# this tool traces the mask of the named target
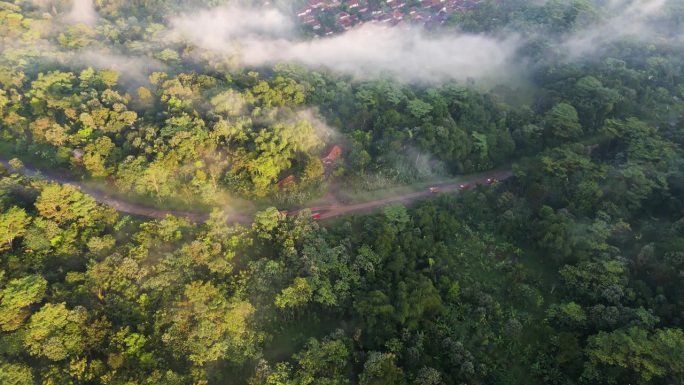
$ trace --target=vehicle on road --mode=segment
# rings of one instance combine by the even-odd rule
[[[321,214],[319,213],[312,213],[311,218],[311,219],[316,220],[320,220],[321,218]]]
[[[494,178],[487,178],[486,183],[487,185],[491,185],[497,183],[498,181],[498,179]]]
[[[466,190],[471,188],[473,186],[469,183],[462,183],[464,184],[460,184],[459,187],[460,190]]]
[[[441,191],[442,190],[438,187],[430,187],[429,190],[431,193],[437,193]]]

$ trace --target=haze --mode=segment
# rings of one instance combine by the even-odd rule
[[[295,62],[314,67],[323,66],[333,70],[364,78],[389,75],[408,81],[480,78],[494,75],[503,70],[511,61],[519,42],[514,36],[502,39],[481,35],[448,33],[428,35],[422,28],[412,27],[391,28],[379,25],[367,24],[332,37],[309,40],[303,40],[296,37],[292,18],[274,9],[265,12],[256,9],[233,6],[179,16],[171,19],[173,36],[185,39],[203,48],[224,53],[236,57],[242,65],[263,66],[281,62]]]

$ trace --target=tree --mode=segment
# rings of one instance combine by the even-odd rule
[[[236,299],[228,300],[219,289],[210,283],[196,281],[185,286],[182,299],[174,303],[171,308],[160,310],[158,327],[164,332],[161,336],[163,342],[177,359],[187,359],[197,365],[202,366],[222,359],[237,363],[243,362],[254,354],[258,337],[254,331],[249,328],[249,320],[255,309],[250,303]]]
[[[4,385],[33,385],[35,384],[33,375],[30,367],[19,363],[11,363],[0,361],[0,383]]]
[[[24,166],[23,162],[20,159],[16,158],[11,158],[8,163],[10,166],[14,171],[18,171],[22,169]]]
[[[31,316],[24,335],[24,344],[29,354],[38,357],[44,357],[55,362],[79,356],[86,348],[85,330],[88,317],[86,309],[82,307],[77,307],[73,309],[67,309],[65,303],[54,304],[48,303]]]
[[[214,112],[218,114],[224,114],[229,117],[239,116],[245,107],[245,102],[242,96],[237,92],[233,90],[228,90],[213,97],[210,102],[214,109]]]
[[[415,99],[408,102],[408,106],[407,107],[409,111],[415,118],[420,120],[426,118],[432,110],[432,106],[430,104],[423,101],[419,99]]]
[[[93,143],[88,144],[84,149],[83,164],[90,174],[94,177],[105,177],[110,175],[113,170],[109,165],[109,159],[113,150],[116,147],[109,137],[104,136],[99,138]]]
[[[659,329],[651,333],[646,330],[636,327],[618,330],[609,333],[603,332],[589,338],[587,352],[591,365],[584,375],[590,379],[598,377],[598,371],[605,367],[618,368],[618,372],[612,372],[613,381],[627,382],[648,383],[655,379],[660,379],[666,383],[681,383],[684,379],[684,332],[680,329]]]
[[[620,94],[614,90],[604,87],[601,81],[593,76],[585,76],[577,81],[575,85],[576,96],[573,100],[573,104],[577,105],[580,112],[581,119],[584,125],[593,128],[599,128],[602,124],[606,117],[614,109],[614,104],[621,99]]]
[[[275,207],[271,207],[256,213],[254,217],[254,222],[252,227],[258,237],[267,240],[274,239],[276,229],[281,225],[281,221],[286,217]]]
[[[559,305],[554,304],[547,312],[547,316],[555,323],[563,327],[576,328],[582,328],[587,320],[587,316],[583,308],[575,302],[568,302],[570,303],[558,304]]]
[[[344,340],[327,338],[321,342],[311,337],[306,344],[305,348],[293,357],[297,360],[298,366],[294,376],[296,383],[302,385],[343,385],[349,383],[346,374],[349,367],[350,352],[346,345]]]
[[[13,240],[24,235],[28,226],[31,222],[31,218],[26,213],[24,209],[14,206],[0,215],[0,243],[0,252],[7,249],[11,248]]]
[[[275,301],[275,305],[279,308],[283,309],[288,308],[300,307],[308,303],[313,298],[313,290],[306,279],[299,277],[294,279],[293,284],[282,290],[281,293],[276,296]]]
[[[51,184],[44,187],[35,203],[36,208],[42,217],[53,220],[59,224],[65,224],[77,222],[82,225],[86,225],[93,224],[93,219],[97,218],[99,211],[97,204],[93,198],[82,193],[75,187],[70,185],[65,185]]]
[[[356,299],[354,303],[354,310],[363,321],[365,326],[369,328],[375,334],[379,334],[375,329],[376,327],[386,329],[391,329],[391,323],[396,310],[392,305],[388,296],[380,290],[374,290],[367,293],[361,298]]]
[[[423,367],[419,372],[414,382],[417,385],[439,385],[443,384],[442,376],[440,372],[436,369],[429,367]]]
[[[404,229],[410,221],[410,217],[406,209],[406,207],[400,204],[395,204],[384,207],[383,212],[387,220],[387,222],[391,224],[396,227],[396,229],[400,231]]]
[[[556,213],[550,206],[543,206],[539,213],[540,218],[537,224],[538,232],[537,239],[537,244],[553,258],[559,261],[563,261],[572,255],[574,243],[571,236],[571,232],[573,221],[567,212],[563,211]]]
[[[0,116],[4,115],[4,110],[7,105],[8,105],[10,100],[6,97],[6,93],[4,90],[0,89]]]
[[[0,291],[0,329],[4,331],[13,331],[18,329],[22,324],[25,318],[29,315],[29,311],[28,307],[33,304],[40,302],[44,297],[48,286],[47,282],[43,277],[35,275],[30,275],[24,277],[12,280]]]
[[[363,371],[359,378],[359,385],[401,385],[406,383],[405,377],[401,368],[397,367],[395,362],[397,357],[391,353],[370,352],[366,361],[365,360]]]
[[[575,265],[567,265],[562,267],[559,271],[560,277],[568,293],[571,293],[577,302],[584,303],[593,303],[599,301],[607,290],[617,287],[620,288],[626,284],[627,278],[627,271],[623,262],[618,260],[609,260],[600,262],[581,262]]]
[[[579,122],[579,118],[576,110],[572,105],[565,103],[558,103],[550,110],[546,114],[544,119],[547,129],[551,136],[556,141],[566,141],[580,137],[583,133],[582,128]]]

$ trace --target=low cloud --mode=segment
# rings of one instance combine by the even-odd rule
[[[437,81],[447,79],[460,79],[489,77],[505,69],[518,46],[514,40],[502,41],[488,37],[476,35],[448,35],[427,37],[422,30],[415,28],[391,28],[375,25],[365,25],[332,38],[298,42],[285,40],[269,41],[258,40],[246,41],[239,51],[245,64],[252,65],[272,64],[278,62],[296,62],[311,66],[322,66],[359,77],[390,75],[409,81]]]
[[[341,139],[341,135],[335,129],[331,127],[327,124],[320,118],[318,113],[315,109],[311,108],[307,108],[297,112],[297,119],[305,121],[312,125],[315,130],[317,135],[323,142],[328,143],[333,143],[338,141]]]
[[[238,6],[229,6],[206,10],[202,10],[196,13],[183,15],[173,18],[170,23],[176,37],[183,37],[204,48],[218,50],[224,50],[228,47],[228,43],[233,40],[243,38],[254,38],[272,39],[292,36],[295,28],[294,19],[275,9],[259,10]]]
[[[73,0],[71,8],[69,12],[66,17],[66,21],[72,23],[80,23],[89,25],[93,25],[97,20],[99,16],[96,11],[94,5],[93,0]]]
[[[627,38],[642,41],[647,41],[657,38],[658,34],[657,17],[661,15],[668,4],[668,0],[609,0],[603,12],[603,16],[596,23],[573,34],[562,43],[563,51],[572,57],[591,55],[612,43]]]
[[[506,70],[519,44],[515,38],[499,39],[483,35],[455,34],[428,35],[423,29],[414,27],[397,27],[391,28],[374,24],[366,24],[341,34],[326,38],[307,40],[297,39],[292,18],[276,10],[260,11],[248,8],[230,7],[179,16],[171,20],[172,37],[186,40],[202,48],[227,54],[233,57],[242,65],[255,66],[269,65],[281,62],[295,62],[314,67],[321,66],[362,78],[390,75],[404,81],[437,81],[451,79],[481,78],[496,75]]]
[[[149,74],[155,71],[162,71],[167,68],[164,64],[156,60],[150,58],[139,56],[129,56],[107,51],[94,49],[75,52],[70,56],[69,61],[71,65],[84,65],[98,69],[110,69],[118,72],[120,76],[123,80],[137,85],[149,83],[148,78]]]

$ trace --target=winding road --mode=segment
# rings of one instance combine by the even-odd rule
[[[470,186],[489,183],[492,179],[501,180],[508,179],[513,175],[511,171],[500,171],[455,183],[434,185],[436,192],[429,189],[422,191],[354,204],[333,204],[310,207],[307,209],[316,214],[317,219],[323,220],[354,213],[366,213],[390,204],[411,204],[417,201],[433,196],[437,193],[444,193],[460,191],[463,185]],[[90,195],[98,202],[112,207],[120,212],[136,216],[157,219],[161,219],[169,215],[185,218],[193,222],[199,223],[204,222],[208,218],[207,214],[182,211],[166,210],[149,206],[127,202],[105,191],[87,186],[80,182],[52,174],[47,174],[31,168],[23,167],[17,170],[13,169],[6,160],[0,159],[0,163],[9,170],[31,177],[38,177],[51,182],[72,185],[84,193]],[[233,214],[228,215],[227,219],[228,223],[250,224],[253,216],[242,214]],[[303,210],[291,211],[289,214],[295,214]]]
[[[511,170],[500,171],[456,183],[444,184],[435,184],[433,187],[437,189],[434,193],[431,189],[400,195],[354,204],[343,204],[311,207],[307,208],[313,213],[319,213],[321,220],[328,219],[344,215],[355,213],[365,213],[390,204],[403,204],[408,205],[433,196],[440,193],[446,193],[460,191],[464,185],[470,188],[480,184],[487,184],[494,180],[502,181],[513,176]]]

